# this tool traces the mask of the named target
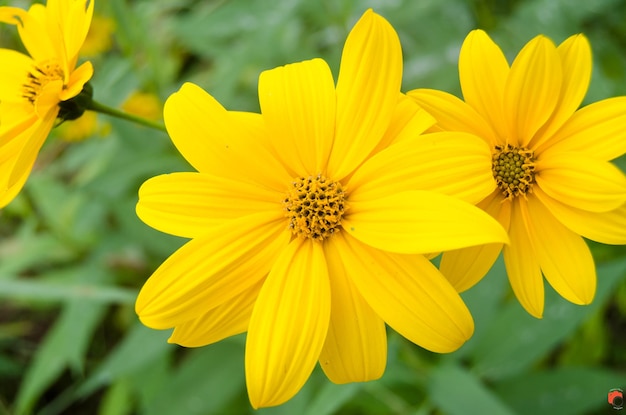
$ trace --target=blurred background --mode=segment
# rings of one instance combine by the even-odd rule
[[[475,336],[454,354],[438,355],[423,350],[389,330],[388,368],[382,380],[362,384],[334,385],[317,368],[300,394],[283,406],[254,411],[248,403],[243,370],[245,336],[237,336],[204,348],[186,349],[166,343],[169,333],[145,329],[138,321],[133,308],[138,289],[160,263],[186,241],[153,230],[139,221],[134,212],[139,185],[154,174],[190,170],[164,133],[88,112],[80,119],[54,129],[22,194],[0,213],[0,414],[197,415],[223,414],[402,415],[451,414],[614,414],[606,396],[611,388],[626,388],[626,247],[591,244],[598,270],[598,291],[592,306],[575,306],[558,297],[547,284],[546,315],[541,321],[527,315],[512,296],[501,260],[481,283],[463,295],[475,319]],[[474,28],[486,29],[511,60],[528,40],[542,32],[558,43],[580,31],[589,37],[594,53],[593,79],[585,103],[626,93],[626,0],[573,1],[569,0],[271,0],[97,0],[93,25],[82,56],[95,64],[94,95],[97,101],[155,120],[161,119],[163,101],[186,80],[199,84],[229,109],[258,111],[257,82],[260,71],[312,57],[324,57],[337,75],[343,42],[357,19],[369,6],[389,20],[401,37],[405,61],[403,91],[425,86],[460,94],[457,67],[458,52],[466,34]],[[0,47],[22,48],[13,26],[0,26]],[[32,2],[0,0],[0,4],[27,8]],[[624,157],[616,163],[626,170]]]

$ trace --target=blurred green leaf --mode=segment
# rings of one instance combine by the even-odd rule
[[[144,412],[148,414],[171,414],[200,415],[223,414],[228,412],[227,406],[230,402],[245,386],[243,361],[244,357],[243,343],[237,338],[232,338],[193,351],[189,353],[178,369],[172,375],[161,391],[155,395]]]
[[[607,395],[610,389],[624,386],[626,378],[626,372],[615,372],[601,368],[565,367],[532,373],[526,373],[499,383],[494,387],[497,394],[520,415],[570,415],[587,414],[594,410],[602,408],[613,411],[608,404]]]
[[[428,388],[430,398],[441,411],[448,415],[482,415],[486,414],[511,415],[516,413],[492,392],[473,374],[458,366],[452,365],[442,365],[434,369],[431,375],[431,381]]]
[[[602,265],[597,267],[598,283],[596,295],[592,304],[587,306],[579,306],[572,304],[561,298],[551,289],[546,289],[546,305],[543,319],[536,319],[527,314],[515,300],[504,307],[488,330],[480,337],[470,355],[475,371],[481,375],[494,379],[503,378],[517,374],[542,358],[548,351],[574,332],[579,325],[595,311],[602,306],[620,280],[624,278],[626,271],[626,260],[622,260]]]
[[[114,383],[108,388],[98,412],[98,415],[127,415],[131,414],[133,410],[132,403],[132,388],[128,381],[121,379]]]
[[[147,328],[138,323],[129,331],[120,344],[111,351],[107,357],[98,367],[93,374],[89,376],[76,392],[76,397],[83,397],[90,394],[99,387],[113,383],[117,379],[129,375],[154,361],[159,359],[166,353],[172,350],[174,346],[167,343],[167,339],[170,335],[169,331],[158,331]]]
[[[89,300],[96,303],[116,303],[133,304],[136,298],[137,291],[113,286],[103,286],[75,283],[76,284],[60,283],[48,283],[37,280],[19,279],[4,279],[0,278],[0,298],[58,301],[66,301],[74,299],[82,299]]]
[[[16,413],[20,414],[29,413],[39,397],[62,372],[68,367],[75,372],[82,372],[85,354],[93,333],[105,310],[101,304],[82,299],[78,299],[68,303],[64,308],[60,317],[47,335],[38,350],[32,363],[26,373],[18,394],[16,406]]]

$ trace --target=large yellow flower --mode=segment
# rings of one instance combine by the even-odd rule
[[[34,3],[28,11],[13,7],[0,7],[0,22],[16,25],[23,43],[30,56],[8,49],[0,49],[0,135],[0,207],[7,205],[20,191],[29,175],[38,153],[59,114],[61,104],[79,94],[94,72],[91,64],[87,62],[76,68],[79,50],[87,34],[93,11],[93,0],[49,0],[46,6]]]
[[[159,267],[142,288],[135,307],[143,324],[158,329],[175,328],[169,341],[190,347],[206,345],[247,330],[246,375],[250,400],[254,407],[278,405],[292,397],[303,386],[318,360],[330,380],[339,383],[376,379],[382,375],[386,360],[385,322],[406,338],[434,352],[453,352],[474,333],[469,312],[452,286],[422,254],[484,243],[506,243],[506,232],[489,215],[452,195],[475,203],[491,191],[490,150],[479,138],[463,133],[444,133],[419,137],[435,120],[400,92],[402,59],[399,40],[393,28],[381,17],[368,10],[352,30],[344,48],[337,87],[327,64],[319,58],[262,72],[258,83],[262,114],[226,111],[214,98],[193,84],[186,84],[165,102],[164,121],[176,147],[198,172],[161,175],[146,181],[139,191],[138,216],[152,228],[192,239]]]
[[[544,285],[542,274],[560,295],[575,304],[589,304],[595,295],[596,277],[593,259],[581,236],[607,244],[626,244],[626,177],[609,161],[624,154],[626,147],[626,97],[607,99],[579,109],[590,82],[592,60],[589,43],[583,35],[572,36],[557,47],[545,36],[537,36],[524,47],[510,67],[500,49],[483,31],[475,30],[469,34],[462,46],[459,61],[460,80],[465,102],[449,94],[440,91],[421,89],[409,92],[410,96],[437,119],[439,129],[474,133],[483,138],[492,148],[493,164],[490,169],[496,179],[493,192],[477,205],[499,220],[509,232],[512,244],[504,247],[503,254],[510,283],[519,301],[530,314],[541,318],[544,304]],[[441,269],[459,291],[472,287],[487,271],[502,249],[499,244],[448,252],[442,258]]]

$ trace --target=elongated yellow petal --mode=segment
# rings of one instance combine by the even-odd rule
[[[439,132],[405,139],[391,146],[370,158],[356,171],[347,184],[352,202],[365,201],[408,190],[428,190],[453,196],[475,204],[487,196],[495,189],[496,185],[491,169],[492,158],[490,149],[484,141],[474,135],[458,132]]]
[[[320,59],[287,65],[263,72],[259,79],[259,96],[262,114],[268,128],[269,136],[277,154],[285,165],[289,166],[294,176],[306,177],[324,172],[333,143],[335,124],[335,106],[336,102],[334,82],[331,71],[326,62]]]
[[[213,227],[218,226],[231,219],[238,218],[260,212],[266,212],[269,216],[274,211],[277,221],[284,216],[280,202],[282,194],[251,183],[199,173],[184,172],[157,176],[145,181],[139,190],[139,200],[136,211],[140,219],[150,226],[163,232],[183,237],[191,238],[203,236]]]
[[[194,84],[185,83],[180,90],[169,97],[164,108],[164,118],[166,126],[174,144],[189,163],[198,171],[224,177],[243,179],[282,191],[292,178],[282,165],[268,150],[268,135],[261,116],[257,114],[228,112],[211,96]]]
[[[372,153],[372,155],[377,153],[398,142],[418,136],[433,126],[436,122],[435,118],[414,102],[414,100],[401,93],[397,106],[389,126],[382,139]]]
[[[244,291],[228,301],[212,309],[204,314],[200,317],[177,326],[168,340],[169,343],[175,343],[187,347],[199,347],[211,344],[219,341],[231,336],[247,331],[254,304],[265,280],[264,278],[250,288]]]
[[[23,101],[23,86],[27,79],[27,74],[34,68],[34,63],[31,58],[21,53],[7,49],[0,49],[0,62],[3,62],[0,66],[0,96],[1,102],[16,102]],[[4,112],[0,114],[0,125],[10,121],[6,119],[6,115]]]
[[[525,45],[516,58],[512,65],[507,81],[504,99],[505,118],[510,128],[508,142],[513,145],[527,146],[535,134],[550,118],[557,105],[563,81],[560,57],[553,43],[544,36],[537,36]]]
[[[347,268],[343,256],[343,250],[334,244],[324,244],[324,250],[329,270],[331,294],[331,316],[327,337],[319,359],[320,364],[326,375],[332,382],[340,384],[351,382],[359,382],[377,379],[383,375],[385,369],[387,357],[387,339],[384,321],[377,315],[367,303],[356,288],[350,277],[353,270]]]
[[[43,62],[49,60],[56,60],[65,61],[65,57],[63,53],[62,41],[59,22],[51,22],[45,6],[41,4],[33,4],[27,12],[23,11],[19,14],[18,32],[21,39],[30,56],[37,62]],[[68,68],[63,68],[64,72]]]
[[[135,307],[141,321],[148,327],[163,329],[173,327],[202,316],[206,311],[225,303],[252,286],[265,276],[287,244],[291,235],[280,222],[276,222],[273,214],[260,213],[229,221],[221,226],[213,228],[201,238],[192,239],[167,259],[153,274],[143,286],[138,296]]]
[[[596,213],[583,210],[563,204],[544,193],[540,188],[536,188],[534,194],[541,202],[555,217],[569,229],[586,238],[602,243],[620,245],[626,244],[626,204],[614,210],[607,212]]]
[[[351,202],[348,214],[344,218],[342,226],[344,231],[365,244],[386,251],[400,253],[431,253],[488,243],[508,243],[508,236],[498,222],[486,213],[472,205],[455,198],[428,191],[408,191],[374,200]]]
[[[427,89],[417,89],[406,93],[409,97],[415,100],[418,104],[435,117],[438,126],[445,130],[471,133],[482,138],[492,147],[500,143],[501,139],[489,123],[472,107],[452,94],[437,90]]]
[[[95,0],[73,0],[69,1],[55,0],[48,0],[47,5],[50,16],[59,23],[63,40],[63,45],[67,58],[70,62],[70,67],[74,66],[80,49],[86,38],[90,26],[94,8]]]
[[[568,152],[581,152],[590,157],[606,160],[612,160],[626,153],[626,112],[626,97],[615,97],[591,104],[577,111],[555,135],[552,139],[537,148],[537,152],[541,152],[545,157],[549,157],[553,154],[560,154]]]
[[[93,75],[93,67],[91,62],[85,62],[78,68],[72,72],[68,85],[64,88],[58,98],[63,101],[74,97],[80,93],[83,89],[84,85],[90,80]]]
[[[443,274],[451,283],[458,292],[462,292],[470,288],[480,281],[493,265],[502,250],[502,244],[487,244],[478,246],[449,251],[443,253],[440,265],[440,270]],[[511,203],[503,201],[499,189],[484,200],[480,202],[477,206],[499,221],[505,230],[508,230],[510,218],[510,211]]]
[[[308,239],[299,238],[292,241],[277,260],[260,292],[251,317],[246,345],[245,367],[249,397],[253,408],[279,405],[294,396],[304,384],[312,372],[319,357],[327,334],[331,309],[331,303],[328,271],[321,244]]]
[[[596,275],[594,262],[589,249],[582,238],[561,224],[541,203],[535,196],[529,196],[528,201],[528,211],[530,220],[527,222],[530,238],[532,242],[536,256],[539,261],[543,274],[555,290],[563,297],[576,304],[590,304],[594,297],[596,286]]]
[[[23,176],[32,169],[32,167],[41,148],[52,128],[58,112],[58,107],[54,107],[43,116],[30,136],[24,141],[24,145],[16,159],[8,179],[8,186],[11,187],[22,180]],[[30,132],[32,130],[26,130]]]
[[[503,110],[503,101],[509,68],[506,58],[500,49],[483,30],[473,30],[466,38],[462,46],[459,57],[459,72],[461,85],[465,102],[475,109],[493,128],[500,137],[506,136],[507,132]]]
[[[473,333],[473,321],[469,312],[460,297],[445,278],[427,259],[420,255],[403,255],[388,253],[368,247],[346,234],[339,234],[329,240],[329,244],[340,253],[350,277],[361,294],[372,308],[386,323],[403,336],[418,345],[434,352],[445,353],[458,349]]]
[[[389,125],[397,104],[402,75],[402,59],[400,42],[396,33],[390,24],[380,16],[368,9],[355,25],[345,43],[336,91],[337,97],[337,112],[335,140],[328,167],[328,175],[336,180],[340,180],[351,173],[377,146]]]
[[[569,37],[557,48],[562,63],[563,77],[563,82],[558,101],[555,110],[550,119],[531,141],[530,146],[535,148],[539,146],[544,142],[550,140],[553,135],[574,113],[580,105],[587,91],[591,77],[592,64],[591,49],[588,41],[584,35],[580,34]]]
[[[537,318],[542,318],[544,307],[544,284],[539,262],[528,235],[526,222],[529,218],[525,201],[518,198],[512,202],[509,232],[511,240],[510,245],[503,247],[503,255],[510,284],[519,302],[529,314]]]
[[[562,203],[580,209],[596,212],[604,212],[615,209],[626,203],[626,176],[619,169],[609,162],[591,158],[583,154],[568,153],[564,154],[552,154],[548,157],[541,157],[535,164],[537,173],[535,177],[537,184],[544,192]]]

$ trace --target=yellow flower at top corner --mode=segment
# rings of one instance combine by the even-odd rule
[[[400,92],[402,61],[399,37],[387,21],[369,9],[355,25],[345,43],[336,87],[327,63],[319,58],[264,71],[258,80],[261,114],[228,111],[198,86],[187,83],[166,101],[163,118],[173,143],[197,172],[173,173],[151,178],[140,187],[137,214],[145,223],[161,231],[192,239],[165,261],[146,282],[139,294],[135,308],[143,324],[156,329],[175,328],[169,341],[190,347],[202,346],[247,331],[245,367],[249,399],[255,408],[282,404],[302,388],[318,360],[327,377],[335,383],[375,380],[384,372],[387,356],[386,324],[411,341],[435,352],[452,352],[473,334],[473,321],[460,296],[423,254],[488,243],[505,243],[509,240],[498,222],[472,204],[491,192],[490,172],[482,173],[492,164],[489,148],[478,137],[462,133],[422,134],[435,120]]]
[[[511,243],[502,250],[511,287],[522,305],[534,317],[541,317],[544,309],[544,284],[542,274],[561,296],[576,304],[588,304],[593,300],[596,286],[596,274],[593,258],[582,237],[608,244],[626,244],[626,176],[610,161],[624,154],[626,147],[626,97],[609,98],[578,109],[589,87],[592,64],[591,49],[585,35],[571,36],[557,47],[545,36],[536,36],[522,49],[510,67],[501,50],[484,31],[475,30],[468,35],[461,49],[459,60],[459,72],[464,101],[441,91],[422,89],[413,90],[407,94],[438,120],[437,130],[467,132],[480,136],[491,148],[493,161],[489,169],[495,179],[492,193],[478,204],[508,230]],[[470,288],[487,272],[503,248],[499,244],[444,253],[440,268],[459,291]]]
[[[16,25],[21,39],[30,56],[8,49],[0,49],[0,146],[0,207],[7,206],[20,191],[27,179],[40,149],[58,117],[64,119],[76,118],[71,105],[64,109],[65,103],[79,94],[94,72],[91,63],[87,62],[76,68],[79,51],[88,31],[93,11],[93,0],[49,0],[46,5],[33,4],[28,11],[14,7],[0,7],[0,22]]]

